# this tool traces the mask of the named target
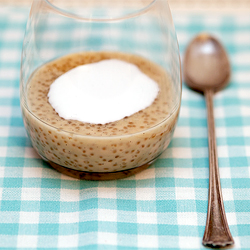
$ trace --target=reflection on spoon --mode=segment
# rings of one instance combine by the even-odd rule
[[[224,208],[220,182],[216,144],[215,130],[213,108],[213,97],[214,93],[224,87],[229,82],[230,76],[230,64],[225,50],[218,40],[207,34],[200,34],[190,43],[184,56],[183,66],[184,70],[184,78],[187,85],[192,89],[204,93],[206,99],[207,107],[208,130],[209,150],[209,196],[207,218],[206,226],[203,238],[203,245],[213,247],[222,247],[234,244],[234,242],[229,229]]]

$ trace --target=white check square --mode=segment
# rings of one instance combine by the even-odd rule
[[[80,190],[78,189],[64,189],[62,188],[60,192],[60,201],[65,202],[76,202],[80,200]]]
[[[116,233],[102,232],[98,232],[98,244],[109,245],[117,245],[117,235]]]
[[[197,218],[197,213],[195,212],[179,212],[178,211],[177,216],[178,225],[186,225],[197,226],[198,223]]]
[[[229,157],[228,150],[228,146],[217,146],[218,154],[219,157],[223,157],[228,158]]]
[[[18,235],[17,240],[17,248],[26,248],[24,249],[30,248],[35,249],[37,248],[38,236],[39,235]]]
[[[40,201],[41,194],[41,190],[40,188],[36,188],[32,187],[33,188],[22,188],[21,200],[30,201]]]
[[[158,247],[158,236],[156,235],[138,235],[138,247],[141,248],[148,248],[157,249]]]
[[[19,223],[22,224],[38,224],[39,222],[39,212],[27,212],[21,211],[20,214],[19,219]]]
[[[156,198],[156,196],[155,189],[153,188],[136,188],[136,200],[153,200],[153,202]]]
[[[112,188],[109,188],[102,187],[98,188],[98,198],[103,198],[116,199],[117,197],[117,193],[116,189]]]
[[[231,169],[228,167],[222,167],[224,168],[219,168],[220,177],[223,178],[231,178]]]
[[[223,188],[222,190],[223,196],[223,200],[226,201],[233,201],[234,199],[233,190],[229,188]]]
[[[181,168],[175,167],[173,168],[174,172],[174,177],[177,178],[193,179],[193,169],[191,168]]]
[[[195,190],[194,188],[186,187],[177,187],[175,188],[176,192],[176,199],[179,200],[195,200]]]
[[[42,174],[43,168],[37,167],[24,167],[23,170],[23,178],[42,178]]]
[[[69,249],[78,247],[78,243],[79,235],[77,234],[73,235],[59,235],[58,238],[58,248]]]
[[[59,223],[63,223],[61,224],[68,223],[78,223],[79,221],[79,212],[75,212],[69,213],[71,212],[65,213],[61,212],[59,215]]]
[[[137,222],[140,224],[157,224],[157,213],[151,212],[144,212],[138,211],[137,214]]]
[[[175,147],[177,148],[172,148],[172,154],[173,158],[185,158],[189,159],[192,158],[192,150],[193,149],[189,148]]]
[[[117,220],[117,210],[102,209],[98,209],[98,221],[103,221],[116,222]]]
[[[190,237],[192,236],[187,237],[183,236],[179,236],[179,247],[183,249],[193,249],[191,250],[200,249],[201,247],[201,238],[199,237]]]

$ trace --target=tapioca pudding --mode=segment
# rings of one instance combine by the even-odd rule
[[[111,52],[87,52],[83,53],[71,54],[49,62],[35,71],[27,84],[26,94],[21,101],[21,105],[25,126],[34,147],[43,159],[47,160],[53,165],[59,166],[80,171],[90,172],[107,173],[132,169],[151,162],[159,156],[167,147],[170,141],[178,117],[180,102],[176,102],[176,98],[181,98],[174,93],[171,80],[163,69],[154,63],[144,58],[134,55]],[[58,114],[48,101],[48,94],[51,84],[61,75],[78,66],[101,61],[107,59],[116,59],[131,63],[135,65],[145,74],[152,79],[158,84],[159,90],[158,95],[150,106],[122,119],[104,124],[87,123],[76,120],[68,120],[61,117]]]

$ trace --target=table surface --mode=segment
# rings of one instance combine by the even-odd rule
[[[29,11],[29,7],[1,7],[0,12],[0,249],[149,249],[203,249],[201,242],[205,227],[208,195],[208,161],[206,108],[203,96],[190,90],[183,84],[182,104],[177,128],[170,146],[152,166],[139,174],[122,180],[102,182],[82,181],[65,176],[51,169],[34,151],[24,129],[19,104],[19,77],[22,42]],[[173,12],[173,16],[179,42],[181,55],[190,39],[200,31],[209,31],[220,39],[228,51],[232,67],[232,77],[229,86],[215,95],[214,101],[217,141],[222,190],[228,223],[235,242],[234,249],[249,249],[250,235],[250,18],[249,14],[210,13],[194,14]]]
[[[174,11],[178,10],[189,11],[187,12],[194,11],[220,11],[224,12],[227,11],[234,12],[239,11],[249,13],[250,7],[250,0],[236,0],[238,1],[232,0],[168,0],[170,6]],[[4,5],[15,6],[30,6],[32,2],[32,0],[0,0],[0,4]],[[65,1],[67,2],[67,0],[60,0],[60,2]],[[73,0],[76,1],[82,1],[80,0]]]

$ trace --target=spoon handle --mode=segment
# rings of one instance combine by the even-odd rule
[[[224,208],[221,188],[220,184],[220,180],[218,164],[217,150],[216,143],[215,128],[213,108],[213,97],[214,91],[208,88],[204,93],[206,99],[207,111],[208,134],[209,154],[209,192],[208,205],[207,218],[205,230],[202,243],[203,245],[213,247],[221,247],[234,244],[234,241],[231,235],[228,225]]]

